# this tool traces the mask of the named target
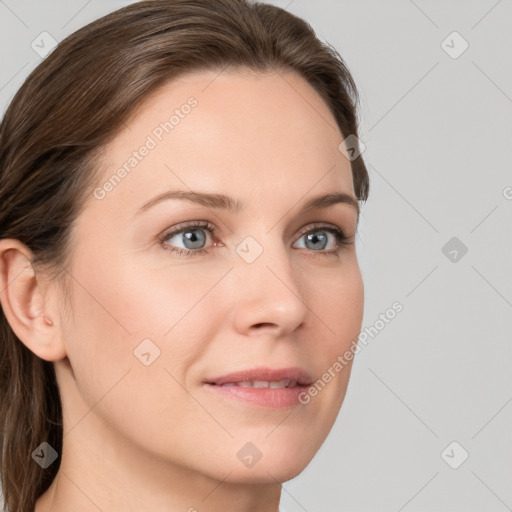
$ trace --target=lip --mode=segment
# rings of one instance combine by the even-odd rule
[[[229,383],[233,383],[258,380],[263,381],[271,381],[292,380],[297,381],[298,385],[303,386],[308,386],[313,382],[309,373],[303,369],[298,367],[292,367],[276,369],[265,367],[258,367],[260,368],[249,369],[236,372],[217,377],[204,379],[203,382],[209,384],[215,384],[219,385]]]
[[[301,404],[300,398],[301,394],[305,393],[309,385],[313,382],[309,373],[302,369],[295,367],[276,369],[263,367],[252,369],[244,370],[213,378],[203,380],[203,388],[225,398],[241,401],[249,405],[273,409],[291,407]],[[221,386],[224,384],[258,380],[263,381],[273,381],[290,380],[297,381],[296,386],[285,388],[259,388],[232,386]]]

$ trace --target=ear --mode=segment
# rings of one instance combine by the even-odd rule
[[[15,334],[24,344],[31,351],[42,359],[49,361],[57,361],[66,358],[66,350],[61,336],[60,319],[58,304],[57,287],[45,280],[43,276],[37,275],[31,263],[34,256],[28,247],[16,239],[1,239],[0,244],[0,302],[6,318]]]

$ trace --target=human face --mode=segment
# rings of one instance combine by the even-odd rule
[[[331,429],[346,393],[351,364],[346,365],[307,405],[290,396],[291,391],[246,390],[249,400],[227,394],[230,389],[204,383],[216,377],[252,368],[300,368],[316,382],[356,340],[361,326],[363,307],[363,286],[354,244],[358,209],[345,200],[316,209],[303,208],[312,198],[332,193],[355,197],[350,164],[338,148],[343,139],[326,104],[308,83],[294,73],[252,73],[203,71],[190,74],[167,84],[150,97],[103,152],[103,174],[74,225],[70,268],[73,314],[64,324],[66,349],[78,394],[115,443],[122,439],[156,460],[212,477],[233,482],[283,482],[295,476],[310,462]],[[228,196],[241,205],[238,211],[176,198],[154,201],[159,195],[178,190]],[[62,386],[69,429],[83,415],[74,412]],[[340,246],[332,228],[342,230],[349,243]],[[262,456],[251,468],[243,450]],[[202,224],[175,234],[169,233],[193,223]],[[177,108],[172,128],[162,128]],[[132,157],[136,158],[124,168],[130,172],[117,172]],[[259,400],[264,393],[275,395],[266,401]]]

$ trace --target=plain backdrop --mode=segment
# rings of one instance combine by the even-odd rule
[[[500,512],[512,509],[512,164],[512,0],[416,1],[340,0],[278,0],[272,2],[308,20],[321,38],[330,42],[347,62],[361,94],[361,138],[370,175],[370,198],[363,207],[357,248],[365,285],[365,312],[363,326],[368,341],[356,356],[347,396],[335,426],[314,460],[301,475],[283,485],[282,507],[285,511],[360,512]],[[0,107],[3,112],[18,87],[42,58],[31,46],[44,31],[58,41],[88,22],[130,2],[107,0],[4,0],[0,2]],[[397,301],[404,309],[386,324],[378,320]]]

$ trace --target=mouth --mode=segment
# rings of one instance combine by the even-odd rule
[[[250,405],[268,408],[279,408],[296,406],[302,403],[300,397],[313,382],[309,373],[300,368],[284,368],[280,369],[260,368],[245,370],[213,378],[203,380],[203,387],[219,394],[225,398],[243,401]]]
[[[202,382],[213,385],[236,385],[244,387],[266,388],[264,387],[281,388],[311,385],[313,381],[310,375],[306,370],[297,367],[293,367],[274,369],[266,367],[249,369],[231,373],[213,378],[206,379]]]
[[[242,387],[247,387],[260,389],[265,388],[279,389],[286,388],[295,387],[298,385],[297,381],[293,380],[267,381],[257,380],[250,381],[230,382],[221,384],[213,383],[207,383],[213,385],[219,385],[223,387],[229,387],[233,386]]]

